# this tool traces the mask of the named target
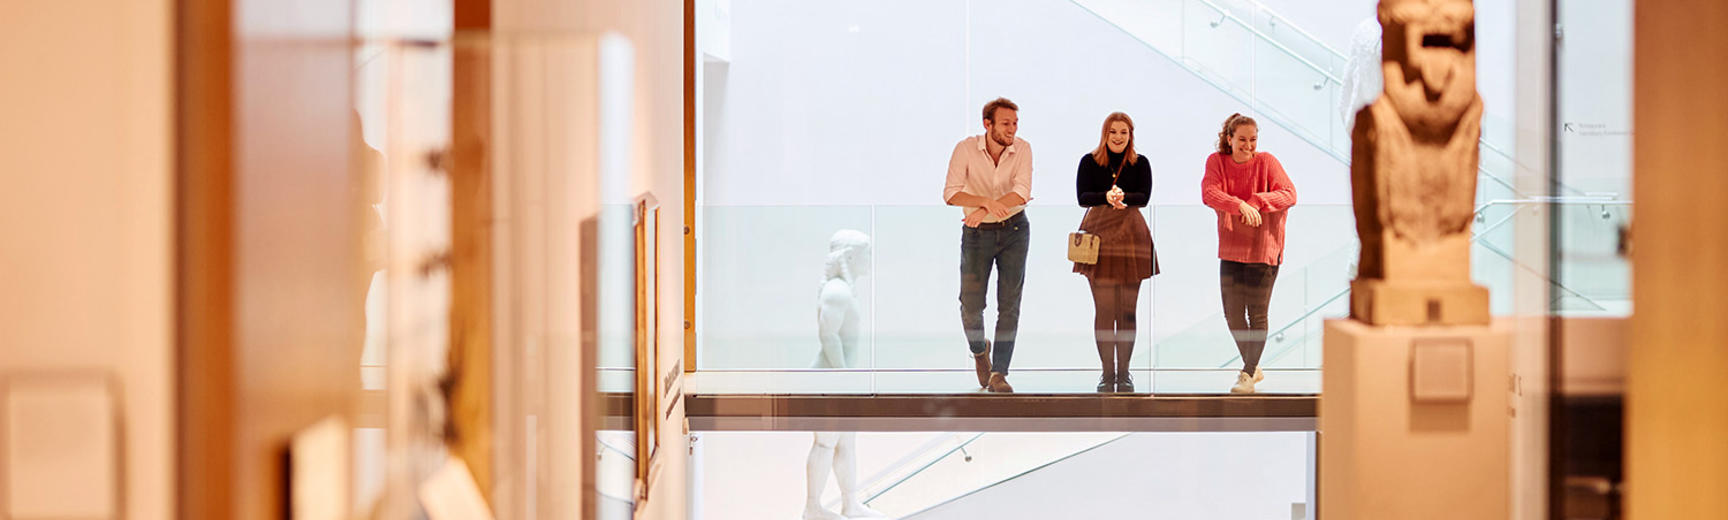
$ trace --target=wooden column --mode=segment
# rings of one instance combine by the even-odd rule
[[[352,102],[352,0],[180,0],[176,6],[177,247],[178,325],[180,519],[283,518],[288,507],[287,450],[291,436],[330,416],[351,421],[359,393],[358,363],[362,351],[365,297],[369,275],[363,262],[362,228],[369,210],[355,152],[359,138]]]
[[[489,165],[491,118],[491,50],[483,37],[491,27],[491,0],[455,0],[454,23],[457,35],[453,54],[451,159],[452,205],[452,264],[449,366],[453,377],[450,394],[452,436],[449,440],[451,450],[465,460],[482,492],[491,500],[494,462],[493,442],[492,283],[492,177]]]
[[[1728,191],[1728,98],[1721,94],[1728,72],[1728,4],[1717,0],[1673,0],[1665,2],[1634,2],[1634,198],[1638,201],[1632,222],[1633,314],[1626,398],[1626,502],[1628,519],[1728,518],[1728,417],[1728,395],[1719,383],[1728,364],[1728,321],[1721,317],[1728,302],[1728,220],[1720,200]]]
[[[180,519],[197,520],[229,518],[234,506],[233,471],[234,437],[233,354],[229,348],[235,330],[232,318],[233,295],[232,142],[232,47],[230,30],[233,9],[227,0],[179,0],[175,7],[175,79],[176,259],[177,427],[177,501]]]
[[[683,187],[683,266],[684,270],[683,313],[683,367],[685,372],[693,372],[696,368],[696,338],[695,325],[697,280],[695,202],[697,196],[696,165],[697,158],[696,127],[697,122],[696,101],[696,62],[695,0],[683,0],[683,132],[684,140]]]

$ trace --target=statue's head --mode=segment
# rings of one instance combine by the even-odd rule
[[[1474,38],[1474,10],[1471,0],[1380,0],[1378,17],[1383,29],[1383,58],[1384,94],[1398,111],[1407,126],[1419,134],[1448,134],[1476,98]]]
[[[869,274],[871,265],[870,252],[870,238],[863,232],[847,229],[836,232],[830,239],[827,270],[827,278],[841,277],[851,279]]]

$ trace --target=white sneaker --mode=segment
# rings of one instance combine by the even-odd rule
[[[1257,383],[1263,381],[1265,377],[1262,370],[1258,366],[1254,372],[1254,382]]]
[[[1230,391],[1234,394],[1251,394],[1255,392],[1254,386],[1256,381],[1255,376],[1239,371],[1237,381]]]

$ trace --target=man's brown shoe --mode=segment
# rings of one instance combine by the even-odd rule
[[[1001,373],[991,373],[987,386],[991,392],[1006,393],[1012,393],[1014,388],[1006,381],[1005,374]]]
[[[976,374],[981,388],[988,388],[989,382],[991,364],[989,356],[990,348],[990,344],[986,340],[986,348],[984,352],[972,355],[974,361]]]

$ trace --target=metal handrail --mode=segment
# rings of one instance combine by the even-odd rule
[[[635,454],[627,452],[607,442],[597,440],[596,444],[606,449],[607,450],[615,452],[627,458],[628,460],[635,461]]]
[[[1245,22],[1228,10],[1215,4],[1209,0],[1195,0],[1217,11],[1227,19],[1234,21],[1239,25],[1264,41],[1321,74],[1333,83],[1342,84],[1341,80],[1334,76],[1328,70],[1313,63],[1274,39],[1255,28],[1251,23]]]
[[[1119,441],[1129,436],[1129,433],[1123,433],[1114,437],[1077,451],[1067,454],[1034,467],[1003,478],[908,515],[913,516],[930,509],[971,495],[981,490],[1014,480],[1106,445]],[[979,433],[965,443],[953,449],[904,477],[890,486],[877,493],[872,495],[863,502],[867,504],[902,483],[921,473],[938,462],[945,459],[950,455],[982,437],[985,433]]]
[[[1498,199],[1489,201],[1476,206],[1474,213],[1479,214],[1486,209],[1493,206],[1508,205],[1589,205],[1612,206],[1631,206],[1634,201],[1619,199],[1617,194],[1610,195],[1588,196],[1542,196],[1519,199]]]
[[[1310,33],[1297,24],[1292,23],[1290,19],[1280,14],[1256,0],[1244,0],[1253,5],[1258,10],[1267,14],[1271,17],[1283,21],[1285,25],[1320,48],[1337,58],[1347,60],[1348,56],[1338,50],[1333,48]]]
[[[897,487],[913,477],[928,469],[957,451],[961,451],[967,446],[984,436],[984,433],[977,433],[972,437],[931,460],[923,465],[880,490],[872,494],[863,500],[864,504],[868,504],[877,498]]]

